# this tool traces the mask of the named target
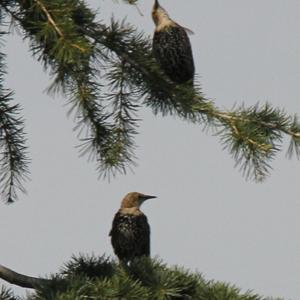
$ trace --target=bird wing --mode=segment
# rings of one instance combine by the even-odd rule
[[[195,69],[194,64],[192,50],[190,42],[187,34],[185,29],[180,26],[171,26],[160,32],[155,32],[153,38],[153,52],[155,57],[161,66],[164,71],[174,82],[178,83],[182,83],[193,78]]]
[[[140,229],[137,237],[136,238],[136,243],[138,243],[139,247],[139,255],[143,255],[150,256],[150,228],[146,215],[142,214],[144,215],[140,215],[137,220],[137,225],[139,229]]]
[[[137,233],[135,229],[135,222],[136,217],[129,214],[124,214],[117,212],[113,220],[112,227],[110,233],[112,246],[113,246],[115,254],[121,259],[130,257],[134,252],[135,246],[136,248],[135,242]]]
[[[175,24],[179,27],[183,28],[189,35],[193,35],[194,33],[192,30],[186,27],[182,26],[175,22]]]

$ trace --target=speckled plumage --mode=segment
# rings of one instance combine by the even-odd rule
[[[181,26],[172,20],[164,9],[160,5],[157,0],[156,0],[153,9],[152,14],[153,20],[156,26],[153,38],[153,53],[156,59],[167,76],[174,82],[180,84],[190,81],[192,84],[193,81],[195,70],[191,45],[187,32],[187,29]]]
[[[150,256],[150,227],[148,223],[147,217],[143,214],[138,215],[126,214],[122,214],[121,212],[117,212],[114,218],[111,233],[110,231],[111,241],[112,245],[115,253],[121,261],[127,261],[131,260],[136,257],[145,256]]]
[[[189,39],[187,34],[185,30],[179,26],[169,26],[160,31],[154,33],[153,42],[153,52],[156,59],[168,77],[173,81],[180,84],[185,82],[189,80],[193,80],[195,70],[194,69],[194,65],[192,51]]]
[[[112,228],[109,234],[111,238],[111,242],[115,253],[120,261],[127,262],[137,257],[146,256],[150,256],[150,227],[147,218],[139,208],[144,201],[148,199],[155,198],[154,196],[150,196],[134,192],[126,195],[122,202],[121,207],[114,217],[112,224]]]

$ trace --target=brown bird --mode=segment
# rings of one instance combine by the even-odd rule
[[[183,27],[171,19],[165,9],[160,6],[158,0],[155,0],[152,12],[152,17],[156,26],[153,38],[153,52],[154,56],[164,72],[174,83],[183,84],[181,83],[189,82],[193,84],[193,80],[195,71],[194,63],[191,45],[187,32],[192,33],[189,29]]]
[[[121,207],[115,215],[112,224],[112,228],[109,234],[114,251],[120,261],[126,263],[137,257],[146,256],[150,256],[150,227],[147,218],[140,209],[141,204],[148,199],[155,198],[157,197],[134,192],[130,192],[124,197],[121,203]]]

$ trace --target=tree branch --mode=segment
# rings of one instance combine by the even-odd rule
[[[51,15],[47,9],[44,5],[44,4],[39,1],[40,0],[35,0],[36,3],[40,6],[42,10],[45,14],[49,22],[54,28],[55,30],[61,38],[64,38],[64,34],[63,33],[57,25],[55,21],[53,19]]]
[[[26,275],[20,274],[12,270],[1,265],[0,266],[0,278],[10,283],[21,287],[34,289],[38,289],[45,284],[50,282],[51,280],[41,278],[31,277]]]
[[[82,1],[78,1],[65,3],[61,0],[54,1],[38,0],[17,0],[17,17],[21,16],[20,25],[25,31],[25,37],[30,39],[32,52],[43,62],[46,69],[51,68],[52,75],[56,75],[52,88],[53,91],[61,89],[69,98],[77,110],[80,135],[87,128],[87,139],[84,135],[83,153],[90,152],[98,160],[100,173],[109,170],[124,171],[124,156],[127,160],[126,165],[131,162],[132,152],[125,152],[126,156],[120,154],[123,149],[133,150],[133,143],[128,144],[129,138],[120,138],[135,133],[132,125],[136,121],[134,115],[127,114],[133,109],[124,106],[124,93],[114,93],[115,87],[120,83],[128,89],[131,101],[126,101],[134,108],[142,104],[153,109],[154,114],[176,115],[185,120],[200,124],[207,128],[212,128],[221,139],[224,146],[231,154],[237,165],[241,165],[244,172],[259,181],[265,178],[270,168],[270,162],[281,149],[283,135],[289,135],[291,139],[288,155],[295,153],[300,159],[300,118],[290,116],[283,111],[268,104],[249,107],[241,106],[230,111],[221,110],[208,98],[203,95],[199,84],[194,86],[176,85],[166,77],[153,57],[150,39],[125,22],[120,23],[112,20],[109,26],[95,21],[96,13],[91,11]],[[116,72],[113,68],[117,59],[124,63],[123,72]],[[15,10],[10,1],[2,1],[1,6],[7,6],[6,11]],[[122,105],[118,108],[121,114],[113,107],[115,103]],[[136,0],[123,0],[128,3],[135,4]],[[120,122],[127,126],[126,130],[120,127]],[[106,90],[113,90],[107,94]]]
[[[60,38],[65,39],[64,33],[63,32],[59,27],[52,17],[51,14],[42,2],[38,0],[35,0],[35,1],[40,7],[42,11],[43,11],[47,18],[49,23],[53,27],[55,31],[58,35]],[[75,48],[76,48],[82,52],[86,52],[86,49],[83,48],[76,44],[72,44],[72,42],[70,45]]]

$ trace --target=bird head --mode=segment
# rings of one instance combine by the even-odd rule
[[[154,3],[152,11],[152,18],[156,26],[156,28],[159,32],[159,29],[170,26],[180,27],[184,29],[188,34],[193,34],[193,31],[187,28],[180,25],[171,19],[168,14],[166,10],[159,4],[158,0],[155,0]]]
[[[155,25],[159,25],[161,23],[165,20],[170,20],[169,16],[165,9],[159,4],[158,0],[155,0],[152,11],[152,17],[155,24]]]
[[[130,192],[124,197],[121,204],[121,208],[132,208],[136,207],[138,208],[141,206],[143,202],[149,199],[156,198],[156,196],[151,196],[136,192]]]

